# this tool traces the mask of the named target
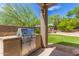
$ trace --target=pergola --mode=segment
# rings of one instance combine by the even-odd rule
[[[40,22],[41,28],[41,35],[42,43],[42,47],[46,48],[48,45],[48,8],[55,5],[57,3],[42,3],[38,4],[40,5],[40,16],[41,24]]]

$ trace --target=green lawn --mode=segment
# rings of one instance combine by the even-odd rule
[[[49,43],[60,44],[71,46],[74,46],[79,47],[79,37],[66,36],[61,35],[49,34],[48,39],[48,41]]]

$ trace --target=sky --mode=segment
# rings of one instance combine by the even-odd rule
[[[74,7],[79,6],[79,4],[77,3],[61,3],[57,4],[54,6],[50,6],[52,7],[48,8],[48,16],[54,15],[55,14],[59,14],[62,18],[62,16],[66,16],[66,15],[68,11],[73,9]],[[40,16],[40,6],[38,4],[34,3],[29,3],[31,4],[28,3],[24,4],[25,3],[21,3],[23,4],[26,6],[27,5],[31,7],[32,7],[33,10],[35,14],[39,19]],[[6,4],[0,3],[0,11],[2,11],[1,7],[2,7]]]
[[[52,7],[48,8],[48,16],[54,15],[55,14],[59,14],[62,18],[62,16],[66,16],[66,15],[68,11],[73,9],[74,7],[79,6],[79,4],[77,3],[60,3],[54,6],[50,6]],[[36,4],[32,4],[32,7],[34,11],[38,18],[40,15],[40,7]]]

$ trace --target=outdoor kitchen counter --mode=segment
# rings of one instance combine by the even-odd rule
[[[32,36],[31,35],[31,40],[27,42],[24,40],[22,40],[26,43],[22,43],[22,55],[28,55],[32,53],[38,49],[41,48],[41,39],[40,35],[36,34]],[[28,37],[28,39],[29,39],[29,38]]]
[[[18,36],[2,36],[1,38],[0,36],[0,40],[5,40],[15,38],[21,38]]]
[[[22,43],[22,37],[16,36],[6,36],[0,37],[0,56],[19,56],[28,55],[34,51],[40,48],[41,48],[41,39],[40,35],[37,35],[37,34],[33,36],[32,37],[31,41],[24,43]]]
[[[21,38],[18,36],[2,36],[4,37],[0,37],[0,56],[17,56],[21,55]]]

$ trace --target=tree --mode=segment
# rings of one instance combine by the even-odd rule
[[[61,21],[58,26],[59,30],[64,31],[72,31],[77,28],[79,24],[79,20],[75,18],[64,18],[66,19],[62,18],[65,19]]]
[[[6,25],[8,24],[9,25],[17,25],[22,26],[33,27],[37,25],[38,23],[39,25],[39,20],[38,19],[35,15],[34,12],[31,7],[20,4],[6,4],[3,8],[2,7],[3,11],[0,15],[1,24],[2,23]]]
[[[54,14],[56,15],[49,16],[49,21],[48,19],[49,24],[53,24],[54,30],[57,30],[58,26],[58,24],[60,21],[60,16],[58,14]]]
[[[79,6],[78,6],[74,8],[67,13],[67,16],[70,17],[74,15],[77,17],[75,18],[79,18]]]

